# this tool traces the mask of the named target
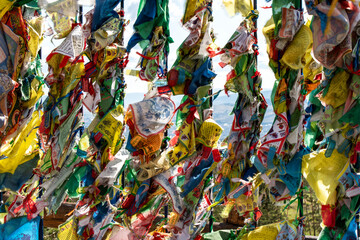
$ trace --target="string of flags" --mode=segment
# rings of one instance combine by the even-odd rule
[[[267,193],[273,202],[290,204],[303,197],[304,181],[312,188],[321,207],[322,227],[319,239],[354,239],[358,237],[356,218],[360,208],[359,189],[360,148],[359,127],[360,106],[359,32],[360,10],[358,0],[306,1],[304,7],[301,0],[271,0],[271,17],[262,29],[268,48],[262,49],[257,40],[259,11],[256,4],[247,0],[223,0],[223,5],[230,16],[240,13],[243,18],[222,48],[216,44],[216,31],[213,27],[215,9],[212,0],[186,0],[181,24],[189,33],[177,50],[177,59],[169,65],[169,55],[174,36],[170,34],[169,0],[140,0],[132,34],[128,42],[123,41],[129,22],[124,11],[127,3],[123,0],[98,0],[86,3],[94,6],[85,16],[84,22],[76,15],[82,1],[62,0],[2,0],[0,6],[0,188],[8,196],[0,205],[0,239],[41,238],[41,227],[43,217],[57,212],[66,199],[76,202],[65,223],[59,224],[57,236],[59,240],[72,239],[196,239],[305,239],[306,218],[299,203],[300,213],[293,219],[283,219],[268,225],[256,226],[262,215],[262,203]],[[212,104],[221,92],[238,95],[230,115],[234,115],[229,134],[214,120]],[[226,219],[233,210],[246,219],[244,227],[229,231],[217,231],[203,232],[212,216],[212,208],[224,205],[221,216]],[[143,98],[125,108],[126,73],[149,83],[149,90]],[[276,78],[271,95],[271,104],[267,103],[262,93],[262,77],[259,71],[258,54],[267,51],[268,64]],[[41,47],[46,36],[63,41],[45,58],[49,73],[44,76]],[[212,87],[216,75],[214,64],[230,69],[223,89],[214,93]],[[269,131],[262,134],[262,123],[269,104],[273,106],[275,117]],[[143,51],[138,53],[138,70],[127,69],[130,54],[138,44]],[[85,124],[84,108],[95,116],[89,124]],[[183,98],[177,106],[172,98],[175,94]],[[174,134],[168,132],[174,124]]]

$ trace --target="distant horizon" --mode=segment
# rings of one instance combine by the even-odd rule
[[[125,90],[125,94],[132,93],[145,94],[147,93],[142,91],[140,92],[141,91],[137,92],[133,91],[129,92],[126,91],[126,87]],[[260,91],[272,91],[272,89],[270,88],[264,88]],[[223,88],[214,88],[212,89],[217,91],[219,90],[223,90]],[[126,82],[126,77],[125,80]],[[234,92],[229,92],[232,93]],[[176,95],[179,96],[181,95]]]
[[[234,116],[230,114],[235,104],[237,98],[237,94],[229,91],[229,96],[227,96],[222,91],[215,101],[213,101],[213,107],[214,111],[213,116],[214,120],[224,129],[223,133],[221,136],[221,140],[228,136],[233,120]],[[268,107],[263,120],[262,125],[263,128],[261,132],[261,136],[264,136],[270,129],[272,125],[275,115],[271,101],[271,89],[263,89],[262,91],[265,99],[268,103]],[[125,108],[128,108],[129,104],[132,104],[136,102],[142,101],[143,98],[138,96],[144,96],[145,92],[131,92],[127,93],[125,90],[125,98],[124,100]],[[85,108],[84,114],[85,128],[89,125],[94,116]],[[172,99],[177,107],[180,103],[183,95],[174,95],[171,99]],[[173,126],[169,131],[169,136],[172,136],[175,129]],[[216,91],[221,88],[215,88],[214,91]],[[176,118],[174,116],[173,121],[174,122]]]

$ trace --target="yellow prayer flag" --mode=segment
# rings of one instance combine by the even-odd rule
[[[331,156],[327,158],[325,155],[325,148],[323,150],[306,155],[303,157],[302,168],[302,173],[315,193],[322,205],[331,204],[335,204],[336,199],[331,198],[335,193],[336,188],[339,182],[338,181],[343,174],[346,170],[349,164],[349,159],[343,154],[339,153],[336,149],[332,152]]]
[[[234,16],[236,13],[240,13],[245,17],[248,15],[251,10],[253,10],[252,1],[253,0],[223,0],[223,4],[225,7],[225,8],[230,16]]]
[[[41,118],[39,111],[34,111],[30,121],[27,125],[16,137],[13,142],[8,142],[2,145],[0,149],[1,154],[7,157],[7,158],[0,160],[0,173],[8,172],[13,174],[18,166],[19,165],[24,163],[34,158],[38,153],[39,155],[38,148],[38,143],[36,135],[37,131],[36,127],[40,126]]]

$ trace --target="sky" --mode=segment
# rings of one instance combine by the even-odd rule
[[[264,9],[260,7],[271,5],[263,0],[258,0],[259,19],[258,20],[258,43],[259,47],[258,66],[258,70],[261,74],[263,82],[262,86],[264,90],[272,89],[275,79],[274,74],[268,66],[268,57],[266,51],[266,46],[265,39],[262,33],[262,29],[265,24],[272,14],[271,9]],[[219,47],[223,47],[227,42],[230,37],[243,20],[242,14],[238,14],[232,17],[229,16],[222,4],[222,0],[213,0],[213,20],[212,27],[216,36],[216,43]],[[176,51],[179,46],[189,34],[188,30],[182,27],[180,22],[184,12],[186,0],[169,0],[170,24],[170,34],[174,41],[170,46],[169,61],[169,70],[176,59]],[[134,31],[133,24],[136,20],[139,0],[124,0],[125,12],[125,18],[131,20],[125,31],[125,43],[126,45]],[[220,61],[219,55],[213,59],[214,71],[217,75],[213,81],[213,89],[222,89],[225,83],[227,73],[231,71],[231,67],[227,66],[222,69],[218,64]],[[125,80],[127,84],[126,93],[147,93],[148,83],[135,77],[126,75]],[[45,61],[46,56],[57,46],[63,41],[61,40],[55,40],[48,37],[44,40],[42,49],[43,57],[43,72],[47,74],[47,65]],[[140,57],[135,53],[143,50],[137,45],[130,53],[127,69],[136,69]],[[84,14],[92,8],[92,6],[84,6]]]
[[[259,19],[258,20],[258,43],[259,47],[258,68],[262,76],[263,83],[262,87],[267,90],[272,89],[275,79],[274,74],[268,66],[268,56],[266,52],[266,43],[265,38],[262,33],[262,29],[265,24],[270,18],[272,14],[271,9],[262,9],[261,7],[270,5],[264,0],[258,0]],[[230,37],[242,21],[243,19],[240,13],[230,18],[223,6],[221,0],[213,0],[213,21],[212,26],[216,35],[216,39],[215,43],[220,47],[223,47],[227,42]],[[174,41],[174,43],[170,44],[169,62],[169,69],[176,60],[176,50],[189,34],[188,30],[182,27],[180,21],[182,18],[184,12],[186,0],[169,0],[170,24],[170,34]],[[135,22],[139,0],[125,0],[125,17],[130,19],[130,23],[125,32],[125,42],[127,42],[133,33],[133,23]],[[225,83],[227,73],[231,71],[231,67],[222,68],[217,64],[221,61],[219,57],[213,58],[214,70],[217,75],[213,82],[213,89],[222,89]],[[126,76],[127,88],[126,92],[146,92],[147,88],[147,83],[131,76]],[[133,48],[130,54],[130,60],[127,69],[136,69],[136,66],[139,60],[139,56],[135,53],[138,51],[141,52],[141,48],[137,46],[136,48]]]

